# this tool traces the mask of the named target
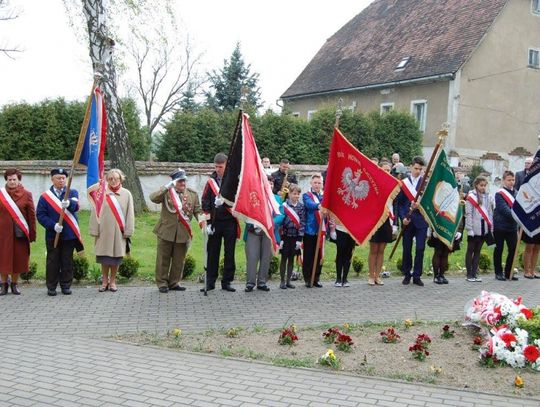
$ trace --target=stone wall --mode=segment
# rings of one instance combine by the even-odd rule
[[[166,162],[157,162],[137,161],[136,165],[147,204],[150,210],[155,211],[160,210],[160,205],[153,204],[149,199],[149,195],[170,180],[169,174],[179,167],[187,171],[188,177],[188,186],[194,189],[201,195],[207,179],[213,170],[213,164]],[[25,188],[32,192],[36,204],[41,193],[50,187],[51,183],[49,174],[52,168],[62,167],[70,170],[72,161],[54,161],[0,161],[0,170],[2,174],[8,168],[19,168],[23,174],[22,182]],[[309,178],[313,172],[322,172],[327,166],[307,165],[294,166],[293,170],[296,175],[304,192],[309,187]],[[80,204],[83,209],[89,209],[90,205],[86,195],[86,178],[84,169],[76,169],[72,183],[72,187],[78,190],[80,197]],[[110,168],[109,163],[106,161],[106,170]],[[0,185],[4,185],[0,180]]]

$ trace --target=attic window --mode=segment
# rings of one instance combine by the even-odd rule
[[[395,69],[398,70],[403,70],[409,62],[411,58],[409,57],[405,57],[401,59],[401,60],[398,64]]]

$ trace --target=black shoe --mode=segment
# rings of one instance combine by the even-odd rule
[[[416,285],[420,286],[424,286],[424,284],[420,278],[416,278],[418,279],[413,279],[413,284]]]
[[[11,283],[11,286],[10,284],[12,294],[16,295],[20,295],[21,293],[21,291],[19,289],[17,284],[15,283]]]
[[[158,289],[160,293],[168,293],[169,290],[168,287],[159,287],[159,289]]]
[[[279,288],[282,289],[287,289],[287,286],[285,282],[281,282]]]
[[[225,285],[227,286],[222,286],[222,290],[228,291],[229,292],[234,292],[237,290],[230,285]]]
[[[286,288],[293,289],[295,289],[295,285],[291,284],[292,283],[287,283],[286,286]]]
[[[264,285],[262,286],[257,286],[257,290],[266,291],[266,292],[270,291],[270,288],[268,286]]]
[[[321,288],[324,286],[318,282],[317,282],[313,284],[314,287]]]
[[[62,288],[61,290],[62,294],[66,295],[70,295],[72,294],[72,290],[68,287],[66,288]]]
[[[177,285],[173,287],[169,287],[169,290],[174,291],[185,291],[186,289],[186,287],[183,287],[179,285]]]
[[[50,296],[56,296],[57,294],[57,293],[56,289],[48,289],[47,295]]]
[[[0,296],[6,295],[8,293],[8,289],[9,285],[8,283],[1,283],[0,286]]]
[[[506,281],[506,279],[503,275],[499,274],[496,274],[495,279],[501,281]]]
[[[449,281],[443,276],[441,276],[442,283],[445,284],[449,284]]]
[[[246,292],[252,292],[254,288],[253,286],[246,286],[244,290]]]
[[[443,278],[439,276],[435,278],[434,281],[435,284],[444,284],[442,279]]]
[[[307,283],[305,285],[306,288],[311,288],[312,287],[311,284]]]
[[[215,289],[215,287],[213,286],[209,287],[208,288],[207,286],[206,291],[211,291]],[[201,292],[205,292],[205,288],[201,288],[200,291]]]
[[[411,276],[409,275],[405,275],[402,281],[402,284],[405,285],[409,285],[411,278]]]

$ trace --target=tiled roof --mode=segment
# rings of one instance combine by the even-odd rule
[[[284,94],[283,98],[354,88],[454,73],[461,67],[475,49],[508,0],[375,0],[372,4],[346,24],[327,41],[299,76]],[[401,60],[410,56],[410,60],[404,70],[396,71],[396,67]]]

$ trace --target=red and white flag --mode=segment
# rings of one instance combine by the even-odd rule
[[[359,245],[366,242],[371,236],[389,216],[389,209],[387,202],[392,199],[398,194],[400,187],[400,182],[389,174],[385,172],[359,151],[343,136],[339,129],[335,128],[330,149],[327,176],[325,182],[322,206],[332,213]]]
[[[274,253],[280,248],[276,240],[274,228],[273,215],[279,212],[279,206],[275,199],[261,161],[247,114],[240,112],[239,120],[228,158],[227,165],[220,190],[220,194],[226,202],[232,202],[232,212],[234,216],[262,229],[265,234],[272,242]]]

